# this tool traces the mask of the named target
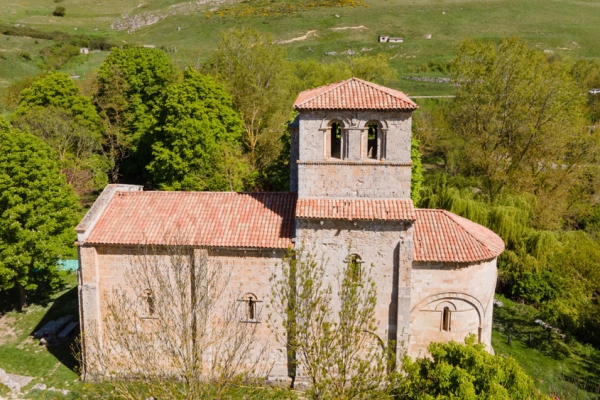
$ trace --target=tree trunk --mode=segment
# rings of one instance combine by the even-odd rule
[[[27,296],[26,292],[24,288],[21,284],[17,283],[16,285],[19,291],[19,311],[23,311],[23,310],[27,305]]]

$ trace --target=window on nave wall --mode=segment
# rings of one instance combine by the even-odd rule
[[[349,273],[349,277],[354,281],[360,281],[362,274],[362,264],[364,263],[361,258],[358,254],[350,254],[345,261],[348,265]]]
[[[444,307],[442,315],[442,330],[445,331],[451,331],[451,313],[449,307]]]
[[[258,304],[262,302],[258,300],[257,296],[251,293],[246,293],[240,301],[242,306],[241,313],[241,322],[259,322],[259,310]]]

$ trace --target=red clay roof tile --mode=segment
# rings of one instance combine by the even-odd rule
[[[505,249],[501,238],[487,228],[444,210],[414,209],[411,199],[298,199],[294,193],[139,192],[117,192],[93,228],[86,242],[92,244],[162,244],[173,243],[198,246],[255,248],[286,248],[292,245],[292,241],[295,217],[313,219],[414,221],[414,261],[460,262],[474,262],[493,259]]]
[[[412,201],[407,199],[338,199],[316,198],[302,198],[297,201],[296,214],[296,218],[317,219],[369,220],[406,221],[414,221],[415,215]]]
[[[296,193],[171,192],[117,192],[92,230],[86,242],[93,244],[165,244],[171,242],[184,245],[223,247],[271,248],[286,248],[290,246],[293,232]]]
[[[413,261],[469,262],[490,260],[498,256],[504,249],[504,242],[498,235],[483,226],[444,210],[422,209],[416,209],[416,220],[414,224],[414,246]]]
[[[356,78],[352,78],[339,82],[309,90],[300,93],[293,107],[298,110],[322,110],[326,109],[339,110],[416,110],[418,106],[406,96],[403,92],[382,86]]]

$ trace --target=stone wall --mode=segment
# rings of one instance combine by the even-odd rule
[[[219,309],[223,309],[229,301],[236,302],[243,299],[246,294],[253,294],[258,299],[256,321],[251,322],[257,324],[257,339],[269,347],[268,364],[263,366],[271,369],[270,378],[276,380],[287,381],[287,365],[285,348],[279,343],[267,325],[267,317],[270,311],[265,308],[271,297],[269,277],[281,268],[277,268],[285,251],[279,250],[209,249],[207,253],[210,260],[219,262],[226,268],[228,283],[227,290],[222,299],[222,304],[218,305],[215,314],[219,315]],[[135,272],[139,265],[133,266],[138,253],[138,248],[130,246],[83,246],[79,248],[80,260],[79,283],[81,322],[84,332],[98,332],[98,337],[102,338],[105,327],[103,322],[107,315],[107,302],[115,289],[125,289],[131,297],[143,302],[141,293],[135,293],[135,288],[130,287],[127,275]],[[96,372],[93,365],[87,365],[86,375],[93,376]],[[84,352],[91,351],[91,346],[84,343]],[[244,307],[246,303],[239,301],[239,307]],[[280,324],[275,314],[274,324]],[[167,254],[160,256],[167,258]]]
[[[377,285],[378,296],[375,316],[379,323],[376,333],[384,342],[388,339],[408,344],[409,325],[411,269],[413,228],[411,223],[393,222],[324,220],[322,225],[320,220],[297,220],[296,241],[296,248],[302,247],[318,258],[322,257],[326,265],[325,282],[330,283],[334,289],[338,287],[342,269],[349,254],[358,254],[366,266],[372,266],[371,273]],[[339,303],[334,301],[333,307],[339,309]]]
[[[335,162],[307,162],[299,161],[297,166],[300,179],[298,186],[298,197],[367,198],[375,199],[390,198],[399,198],[406,199],[410,198],[410,183],[411,169],[410,164],[379,162],[365,162],[361,163],[341,161]]]
[[[305,111],[299,114],[292,133],[296,135],[295,126],[298,126],[297,140],[292,140],[291,154],[298,157],[298,165],[292,162],[291,181],[292,191],[297,185],[299,196],[322,197],[410,198],[410,170],[411,116],[410,112],[391,111],[387,112],[347,111],[325,111]],[[340,123],[342,132],[342,159],[331,158],[329,148],[332,122]],[[374,122],[379,125],[378,142],[378,158],[374,159],[369,158],[367,153],[368,125]]]
[[[493,299],[497,277],[496,259],[473,264],[442,263],[432,262],[413,262],[412,271],[412,292],[410,317],[411,331],[411,345],[409,351],[411,357],[427,355],[426,348],[430,342],[446,342],[452,340],[464,343],[464,338],[470,334],[476,334],[480,341],[485,344],[487,350],[493,352],[491,345],[491,336],[493,305]],[[449,310],[450,316],[450,326],[447,332],[442,325],[443,311],[446,306]]]

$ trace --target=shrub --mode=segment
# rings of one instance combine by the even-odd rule
[[[432,343],[428,348],[432,358],[419,358],[414,361],[407,357],[404,358],[402,367],[404,375],[399,382],[398,393],[401,397],[420,400],[457,398],[474,400],[485,399],[543,399],[543,395],[535,388],[533,380],[524,372],[514,359],[491,355],[485,351],[483,344],[476,344],[476,337],[472,335],[465,339],[465,345],[452,341],[447,343]]]
[[[66,11],[65,7],[61,6],[57,6],[53,12],[52,14],[55,16],[59,17],[63,17],[65,15]]]
[[[25,51],[23,51],[19,53],[19,57],[23,59],[23,60],[30,61],[32,60],[32,58],[31,54]]]

